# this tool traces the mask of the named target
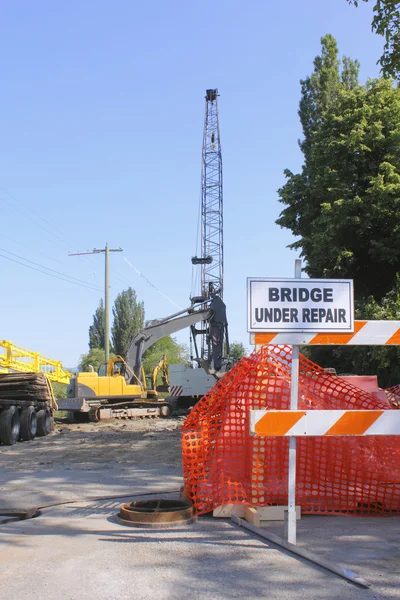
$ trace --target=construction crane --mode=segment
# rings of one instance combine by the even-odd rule
[[[201,215],[201,256],[193,256],[192,265],[201,265],[201,273],[200,294],[192,296],[191,300],[193,304],[217,297],[223,300],[224,255],[223,250],[223,196],[222,155],[220,137],[218,102],[218,89],[207,89],[205,99],[205,113],[202,152]],[[197,362],[208,361],[212,339],[212,333],[209,329],[203,327],[201,331],[192,328],[191,346],[194,341]],[[201,352],[199,357],[195,340],[197,334],[202,334],[201,347]],[[228,332],[226,327],[225,336],[225,352],[229,354]]]

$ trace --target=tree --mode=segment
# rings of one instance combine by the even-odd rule
[[[381,79],[370,81],[363,87],[356,79],[358,64],[346,58],[340,75],[336,44],[332,44],[332,36],[326,36],[322,39],[323,55],[316,59],[314,73],[302,85],[302,98],[299,111],[305,137],[300,144],[305,160],[300,174],[284,171],[288,182],[279,190],[280,202],[286,206],[276,223],[291,230],[299,239],[290,246],[300,250],[306,261],[305,270],[310,277],[354,277],[356,297],[360,299],[373,295],[377,301],[391,290],[400,262],[400,246],[398,239],[400,212],[400,90],[393,88],[389,80]],[[325,75],[329,64],[329,76]]]
[[[233,342],[230,346],[230,357],[233,359],[234,363],[240,362],[238,361],[245,356],[246,356],[246,350],[242,342]]]
[[[314,73],[303,82],[299,114],[303,128],[304,139],[299,143],[305,159],[300,174],[285,170],[287,182],[279,191],[280,202],[285,205],[276,223],[288,229],[298,238],[290,247],[300,250],[306,262],[305,271],[311,277],[353,278],[355,283],[355,293],[358,319],[379,312],[389,318],[388,299],[393,291],[400,266],[400,245],[398,241],[400,224],[400,88],[394,88],[388,79],[371,80],[364,86],[358,83],[358,63],[345,58],[340,66],[336,42],[330,35],[322,39],[322,54],[314,60]],[[396,372],[395,351],[380,348],[370,349],[341,347],[308,349],[306,353],[323,366],[334,366],[338,371],[368,373],[374,370],[386,383],[389,363]]]
[[[381,66],[383,75],[395,78],[400,78],[400,2],[393,0],[375,0],[375,4],[373,8],[374,14],[373,20],[371,25],[373,31],[385,38],[384,52],[378,62]],[[360,0],[346,0],[351,4],[358,6]],[[367,3],[370,0],[362,0]]]
[[[131,342],[138,332],[142,330],[144,326],[144,306],[143,302],[138,302],[136,292],[131,288],[120,293],[116,298],[112,312],[114,319],[112,329],[112,341],[115,354],[119,355],[125,358],[126,354]]]
[[[358,347],[344,346],[329,346],[314,347],[308,346],[301,349],[304,354],[325,367],[335,367],[337,374],[351,374],[378,375],[380,387],[389,387],[400,383],[400,346],[362,346]],[[363,304],[357,303],[355,310],[355,319],[380,320],[398,320],[400,312],[400,281],[397,276],[394,288],[384,296],[379,303],[371,297]]]
[[[89,347],[91,351],[95,348],[105,348],[105,311],[103,301],[101,299],[99,305],[93,317],[93,324],[89,328]]]
[[[170,336],[167,336],[157,341],[145,351],[143,358],[143,365],[146,375],[149,375],[164,354],[167,356],[167,364],[189,363],[189,353],[188,348],[184,345],[177,343],[175,339]]]
[[[62,383],[56,382],[51,382],[51,383],[53,390],[54,395],[56,399],[66,399],[67,385]]]
[[[105,350],[101,348],[92,348],[88,353],[82,354],[80,358],[80,362],[78,368],[80,372],[87,372],[91,370],[90,366],[94,367],[94,371],[97,371],[100,365],[105,362]],[[116,355],[112,354],[111,353],[110,358]]]

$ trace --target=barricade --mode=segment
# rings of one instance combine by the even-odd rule
[[[259,437],[250,435],[250,410],[288,410],[290,405],[291,348],[287,346],[264,346],[250,357],[242,359],[192,410],[185,422],[182,437],[183,467],[186,493],[198,514],[204,514],[223,504],[246,504],[256,506],[287,505],[288,467],[288,437]],[[352,437],[327,436],[297,438],[297,459],[296,504],[300,505],[303,514],[359,515],[392,515],[400,513],[400,445],[397,438],[384,436]],[[379,397],[354,386],[321,368],[300,354],[299,397],[298,410],[396,410],[399,395],[398,388],[392,388]]]

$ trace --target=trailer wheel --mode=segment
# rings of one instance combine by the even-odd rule
[[[29,406],[21,412],[20,438],[22,441],[27,440],[32,440],[36,436],[37,430],[37,415],[35,410],[33,406]]]
[[[37,436],[45,436],[49,434],[51,430],[51,420],[50,411],[47,409],[40,409],[37,414]]]
[[[18,409],[14,406],[12,406],[7,409],[1,412],[0,417],[0,441],[5,445],[13,445],[18,441],[20,432],[20,417]]]

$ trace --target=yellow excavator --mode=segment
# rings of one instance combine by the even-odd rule
[[[117,418],[127,418],[139,416],[155,416],[170,417],[178,407],[176,398],[160,398],[159,393],[168,391],[169,384],[166,357],[162,357],[154,369],[151,376],[146,379],[142,364],[144,352],[153,344],[160,339],[188,327],[192,330],[193,340],[199,334],[206,335],[209,350],[207,360],[200,359],[195,340],[195,346],[198,364],[209,373],[220,379],[228,367],[229,362],[223,358],[224,344],[229,349],[227,329],[226,308],[223,302],[217,295],[210,300],[202,301],[201,306],[192,306],[162,320],[153,322],[136,335],[128,349],[126,360],[118,356],[101,365],[98,372],[81,372],[71,379],[67,388],[67,398],[58,402],[59,410],[68,410],[68,417],[78,421]],[[161,369],[162,386],[157,386],[157,377]],[[196,330],[195,325],[201,322],[205,325],[201,330]]]

